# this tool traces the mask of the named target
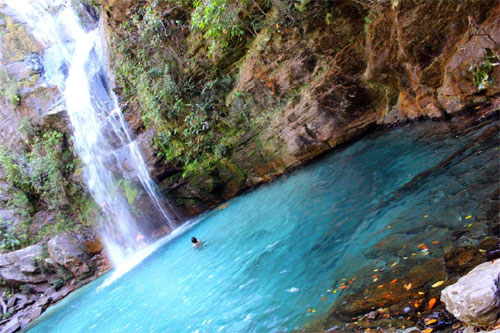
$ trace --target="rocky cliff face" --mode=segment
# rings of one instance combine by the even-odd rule
[[[151,170],[164,191],[190,214],[196,214],[251,187],[267,181],[359,135],[374,125],[392,125],[404,121],[423,118],[442,119],[462,111],[477,112],[479,117],[499,109],[500,69],[496,64],[499,50],[500,8],[496,1],[312,1],[256,1],[250,5],[232,1],[221,1],[232,23],[222,29],[242,28],[240,35],[212,45],[206,30],[192,28],[192,17],[199,9],[180,1],[161,1],[153,9],[146,2],[116,1],[103,2],[115,54],[112,58],[117,74],[117,84],[130,120],[144,144]],[[175,101],[156,99],[152,104],[144,88],[153,91],[159,82],[175,96]],[[199,128],[190,134],[192,119],[198,119]],[[144,46],[146,36],[155,41]],[[203,146],[203,153],[197,154],[198,146]],[[205,1],[204,9],[212,3]]]

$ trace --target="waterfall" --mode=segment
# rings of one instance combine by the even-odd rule
[[[105,216],[100,227],[101,236],[110,259],[115,267],[126,265],[129,258],[136,250],[152,242],[159,228],[163,233],[173,230],[175,225],[168,211],[172,211],[159,196],[149,175],[143,158],[136,143],[132,137],[118,103],[117,98],[110,87],[105,68],[107,56],[102,30],[102,20],[91,29],[83,26],[71,0],[5,0],[7,13],[28,26],[36,40],[43,46],[44,68],[44,79],[50,84],[58,86],[63,93],[73,133],[73,140],[75,148],[84,165],[84,176],[89,190],[95,201],[101,208]],[[140,202],[146,202],[147,209],[138,209],[134,200],[138,197],[144,198]],[[157,215],[150,214],[150,210],[157,210]]]

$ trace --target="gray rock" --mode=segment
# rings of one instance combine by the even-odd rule
[[[25,248],[0,255],[0,278],[12,285],[20,285],[26,283],[39,283],[47,280],[46,279],[41,272],[40,267],[35,263],[43,256],[43,248],[39,243]]]
[[[500,277],[500,259],[491,262],[487,262],[478,266],[461,278],[454,284],[445,288],[441,294],[441,301],[446,304],[446,309],[457,318],[468,325],[479,327],[494,325],[500,316],[500,291],[499,287]]]
[[[2,333],[11,333],[17,331],[20,327],[19,318],[15,317],[17,318],[12,318],[6,325],[2,327],[1,332]]]
[[[5,67],[10,77],[16,81],[21,81],[25,79],[29,79],[32,75],[39,74],[43,74],[43,61],[40,55],[34,54],[25,56],[23,61],[14,62],[7,65]]]
[[[419,333],[422,331],[419,328],[415,327],[412,327],[408,328],[402,331],[402,333]]]
[[[18,225],[22,223],[22,219],[21,217],[17,215],[15,211],[10,209],[0,209],[0,226],[5,228],[10,231],[14,231],[12,230]]]
[[[55,236],[55,237],[48,241],[48,251],[50,256],[55,262],[69,270],[75,277],[80,277],[85,275],[90,272],[89,258],[85,250],[85,246],[71,233],[66,233]]]

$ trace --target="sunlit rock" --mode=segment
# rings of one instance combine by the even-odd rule
[[[91,271],[89,264],[89,258],[85,250],[85,246],[81,243],[78,240],[72,233],[66,233],[55,236],[48,243],[48,251],[51,258],[56,262],[72,272],[75,277],[83,276]]]
[[[37,244],[19,250],[0,255],[0,278],[8,283],[12,285],[20,285],[26,283],[39,283],[47,280],[42,274],[40,267],[36,264],[37,260],[43,256],[43,250],[42,245]]]
[[[469,325],[481,327],[493,325],[497,323],[499,319],[500,309],[500,258],[494,261],[483,263],[475,268],[466,275],[461,278],[454,284],[445,288],[442,292],[441,299],[446,305],[447,310],[460,320]]]

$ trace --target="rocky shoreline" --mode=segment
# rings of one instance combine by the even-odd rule
[[[39,316],[50,306],[58,302],[70,293],[100,276],[109,270],[110,266],[97,237],[92,232],[87,232],[87,239],[83,239],[82,235],[69,232],[55,236],[46,243],[40,243],[16,251],[0,254],[0,276],[2,280],[2,286],[0,286],[0,303],[2,319],[0,323],[0,333],[14,332],[24,327]]]

